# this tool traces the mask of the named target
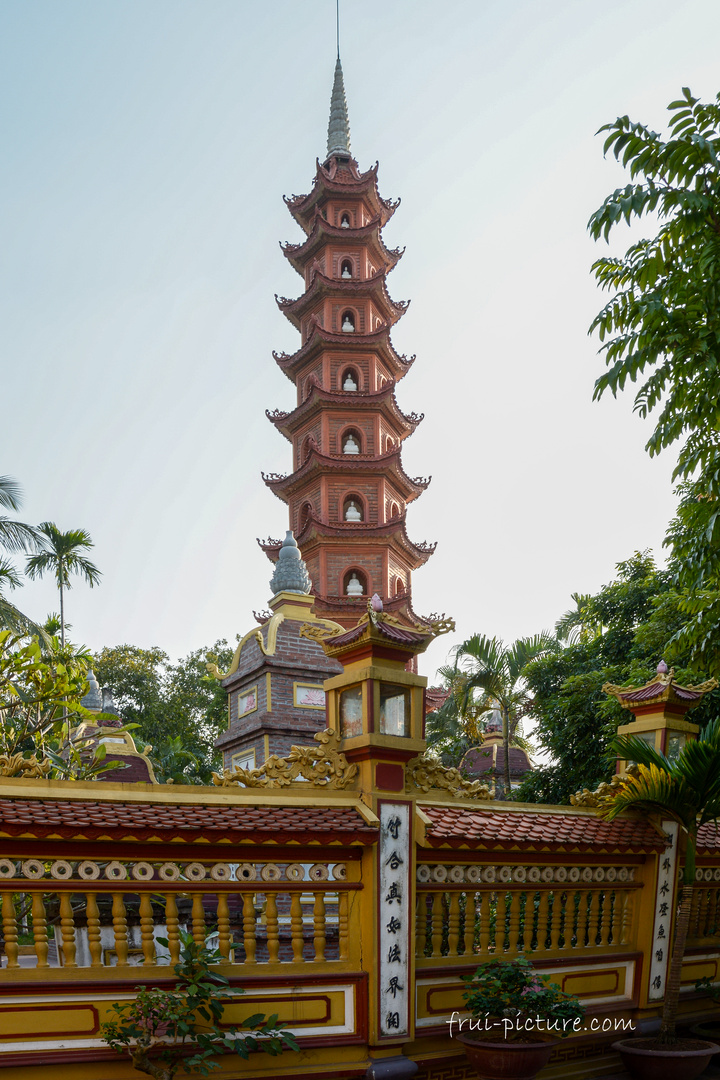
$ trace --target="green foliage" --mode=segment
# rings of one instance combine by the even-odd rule
[[[549,976],[537,973],[531,963],[524,956],[510,961],[494,960],[479,967],[474,974],[464,977],[467,987],[463,996],[472,1017],[513,1022],[502,1026],[506,1039],[526,1039],[536,1028],[540,1033],[549,1031],[560,1036],[569,1035],[575,1026],[579,1026],[586,1012],[577,997],[563,993],[557,984],[550,982]]]
[[[585,788],[593,789],[614,770],[608,753],[619,723],[627,722],[627,713],[601,690],[606,681],[621,685],[641,685],[652,676],[661,658],[673,659],[679,680],[691,683],[704,680],[706,673],[689,663],[689,652],[668,645],[686,620],[669,571],[658,571],[650,552],[637,553],[630,559],[616,565],[617,577],[594,596],[583,596],[583,617],[589,626],[602,627],[602,632],[589,633],[554,653],[550,653],[528,665],[524,676],[533,699],[530,715],[535,722],[534,738],[553,760],[551,765],[542,765],[526,776],[514,796],[521,801],[567,804],[572,793]],[[701,726],[717,711],[720,693],[715,690],[692,715]]]
[[[44,630],[22,613],[4,594],[21,586],[22,581],[13,563],[8,559],[0,557],[0,629],[8,629],[17,634],[36,634],[42,645],[46,645],[46,636]],[[39,542],[37,530],[31,526],[4,515],[0,515],[0,549],[12,552],[37,550]],[[22,495],[20,485],[9,476],[0,476],[0,507],[17,511],[21,505]]]
[[[178,981],[172,991],[138,986],[134,1001],[111,1006],[118,1018],[102,1025],[102,1037],[112,1049],[131,1058],[134,1068],[160,1080],[171,1080],[182,1066],[184,1071],[205,1076],[219,1067],[217,1056],[233,1053],[246,1060],[250,1053],[260,1050],[275,1057],[286,1049],[299,1050],[296,1040],[278,1022],[277,1014],[267,1018],[258,1014],[246,1018],[241,1029],[222,1025],[225,1004],[244,991],[230,988],[228,980],[216,968],[225,959],[219,952],[198,944],[190,933],[180,929],[180,962],[173,968]],[[158,939],[161,945],[168,946],[167,939]]]
[[[612,193],[590,219],[589,228],[593,238],[608,237],[615,225],[653,213],[660,222],[656,237],[633,244],[622,258],[601,258],[592,266],[600,286],[614,294],[592,323],[591,330],[598,330],[608,369],[596,382],[596,398],[609,389],[615,394],[630,381],[644,380],[635,395],[635,410],[643,417],[662,405],[646,449],[653,454],[683,438],[675,475],[684,478],[713,464],[713,495],[720,494],[717,432],[720,411],[720,94],[713,103],[703,104],[685,87],[679,100],[670,103],[670,136],[664,141],[659,134],[624,116],[600,129],[608,133],[604,146],[628,169],[633,183]]]
[[[51,642],[49,656],[42,653],[36,639],[26,639],[7,631],[0,631],[0,755],[10,758],[18,755],[24,758],[34,757],[51,763],[50,777],[77,780],[90,778],[122,765],[105,761],[106,749],[104,745],[93,746],[90,739],[73,735],[73,729],[84,720],[97,720],[96,716],[83,708],[79,700],[87,691],[88,655],[62,649],[57,641]]]
[[[604,146],[629,170],[633,183],[612,193],[590,219],[589,228],[594,238],[608,238],[615,226],[653,213],[659,226],[655,236],[632,245],[622,258],[601,258],[592,266],[600,286],[614,294],[590,326],[599,333],[608,370],[595,382],[596,398],[609,389],[615,395],[630,382],[639,384],[634,400],[635,410],[644,418],[655,410],[655,426],[646,448],[653,455],[677,442],[680,446],[674,477],[681,479],[679,510],[667,533],[678,592],[678,610],[684,618],[673,639],[673,649],[691,654],[694,663],[717,675],[720,667],[720,96],[705,105],[685,87],[680,98],[669,105],[670,121],[667,139],[624,116],[600,129],[608,133]]]
[[[219,759],[214,750],[214,741],[227,725],[227,694],[219,682],[206,672],[207,659],[217,660],[221,667],[230,663],[232,653],[226,641],[218,641],[212,648],[195,650],[176,664],[171,663],[167,654],[157,647],[145,649],[129,645],[106,648],[93,657],[93,666],[100,685],[111,688],[120,713],[126,722],[138,723],[138,740],[144,740],[152,746],[151,755],[158,780],[185,783],[210,783],[212,770],[219,768]]]

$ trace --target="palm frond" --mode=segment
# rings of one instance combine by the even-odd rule
[[[624,811],[633,810],[649,813],[657,813],[671,816],[689,831],[696,831],[696,803],[692,791],[682,779],[667,772],[654,764],[638,764],[636,775],[626,774],[623,778],[623,783],[614,794],[607,797],[596,810],[597,814],[606,820],[612,820]]]
[[[4,516],[0,516],[0,546],[9,551],[30,551],[37,550],[39,543],[38,531],[32,526]]]
[[[22,502],[22,491],[21,487],[16,480],[9,476],[0,476],[0,505],[8,509],[18,510]]]

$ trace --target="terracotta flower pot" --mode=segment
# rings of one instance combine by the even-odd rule
[[[543,1067],[548,1063],[555,1045],[553,1041],[533,1042],[505,1041],[494,1042],[474,1039],[461,1033],[455,1037],[463,1044],[467,1058],[482,1080],[532,1080]]]
[[[720,1052],[720,1047],[715,1043],[699,1040],[680,1040],[671,1048],[649,1048],[658,1041],[653,1038],[635,1038],[612,1043],[612,1048],[619,1053],[624,1067],[631,1076],[639,1080],[694,1080],[705,1070],[714,1054]]]

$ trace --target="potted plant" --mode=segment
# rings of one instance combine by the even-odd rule
[[[637,737],[619,737],[611,744],[611,750],[624,760],[632,760],[636,765],[632,775],[625,774],[612,792],[601,798],[596,812],[608,821],[627,809],[671,818],[678,822],[685,837],[685,860],[659,1036],[620,1040],[612,1045],[620,1054],[627,1071],[639,1080],[661,1076],[666,1080],[692,1080],[700,1075],[720,1048],[713,1041],[679,1039],[676,1034],[676,1026],[683,960],[692,904],[698,830],[704,823],[720,818],[720,718],[715,718],[697,740],[688,741],[678,756],[672,761]]]
[[[579,1028],[584,1016],[584,1009],[577,998],[566,994],[546,976],[538,974],[527,959],[521,957],[510,961],[494,960],[479,967],[474,975],[465,977],[467,988],[463,996],[471,1017],[458,1019],[459,1036],[469,1061],[483,1080],[531,1080],[549,1061],[557,1037],[562,1037]]]

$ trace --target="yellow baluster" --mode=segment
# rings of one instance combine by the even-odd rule
[[[321,892],[316,892],[313,910],[314,936],[314,958],[316,962],[325,960],[325,905],[324,894]]]
[[[567,895],[557,889],[552,892],[552,902],[551,943],[550,947],[552,951],[565,947],[567,940],[562,932],[562,928],[564,924],[565,907],[567,900]],[[561,935],[564,939],[563,946],[560,945]]]
[[[48,967],[48,946],[47,917],[42,893],[34,892],[32,898],[32,910],[34,945],[38,968]]]
[[[218,949],[222,956],[229,960],[230,954],[230,947],[231,941],[229,912],[227,894],[221,891],[218,895],[217,917],[218,919]]]
[[[256,917],[254,903],[254,894],[246,892],[243,898],[243,932],[245,959],[246,964],[256,964],[256,928],[255,921]]]
[[[349,917],[348,912],[349,896],[347,892],[343,891],[339,891],[338,897],[339,947],[339,960],[347,960],[349,953]]]
[[[268,955],[268,963],[277,963],[279,955],[279,932],[277,908],[277,898],[274,892],[266,893],[266,911],[265,909]]]
[[[496,901],[496,894],[485,891],[481,895],[480,931],[479,932],[479,950],[481,954],[485,954],[491,951],[495,951],[495,938],[494,933],[491,941],[491,913],[493,905]]]
[[[128,959],[128,946],[126,912],[122,893],[113,894],[112,912],[115,943],[115,950],[118,966],[126,966]]]
[[[440,892],[434,892],[432,896],[432,957],[437,957],[441,956],[442,942],[443,920],[442,895]]]
[[[459,934],[460,924],[460,894],[454,891],[450,895],[448,918],[448,955],[454,957],[458,955]]]
[[[629,933],[632,920],[632,893],[628,890],[622,890],[621,897],[620,944],[624,945],[629,943]]]
[[[301,962],[304,960],[303,949],[304,945],[302,907],[300,892],[292,892],[291,897],[291,939],[294,962]],[[348,894],[340,894],[346,899]],[[347,925],[346,927],[346,937],[347,935]]]
[[[547,952],[549,936],[549,908],[550,894],[548,890],[541,890],[540,895],[538,913],[537,946],[537,952]]]
[[[529,954],[532,947],[532,941],[534,929],[535,907],[535,894],[527,892],[523,893],[524,900],[523,917],[523,930],[522,949],[525,954]]]
[[[588,921],[589,932],[588,937],[588,947],[598,947],[600,936],[600,928],[602,913],[602,897],[601,890],[597,889],[592,891],[590,909]]]
[[[75,929],[71,901],[71,893],[62,891],[59,895],[60,924],[62,933],[62,948],[65,967],[77,967],[76,960]]]
[[[168,893],[165,899],[165,916],[167,932],[168,948],[170,956],[170,962],[173,966],[178,963],[180,958],[179,925],[177,906],[174,893]]]
[[[520,935],[521,891],[514,891],[511,895],[508,937],[509,945],[509,951],[513,953],[522,951],[522,940]]]
[[[476,894],[472,892],[465,893],[466,899],[462,943],[463,954],[466,956],[473,954],[474,950],[475,938],[476,910]]]
[[[102,966],[102,951],[101,942],[100,919],[99,911],[96,899],[96,894],[90,892],[86,897],[86,910],[87,922],[88,944],[91,960],[91,967]]]
[[[13,894],[5,891],[2,895],[2,914],[4,946],[8,961],[8,968],[18,968],[18,935],[13,898]]]
[[[192,921],[193,927],[192,932],[194,940],[199,947],[204,946],[205,942],[206,932],[205,915],[203,905],[203,895],[199,892],[194,892],[192,900]]]
[[[423,958],[425,954],[425,950],[427,942],[427,894],[423,892],[418,891],[416,898],[416,919],[415,930],[416,934],[415,949],[415,954],[417,958]]]
[[[496,952],[502,952],[506,951],[507,918],[510,906],[505,892],[498,895],[496,926]],[[507,950],[511,947],[508,940]]]
[[[153,932],[153,915],[150,894],[147,892],[142,892],[140,898],[139,912],[140,918],[141,940],[141,944],[143,952],[143,965],[154,965],[155,961],[155,946]]]

